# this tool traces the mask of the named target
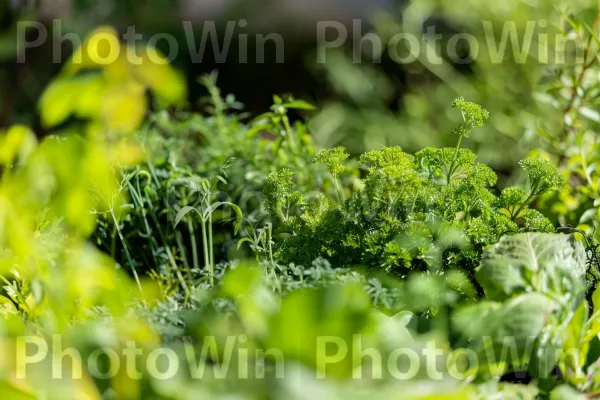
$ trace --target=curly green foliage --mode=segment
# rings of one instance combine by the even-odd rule
[[[465,101],[463,97],[460,97],[453,101],[452,107],[461,111],[463,116],[464,122],[456,128],[455,127],[454,133],[460,136],[468,137],[474,128],[482,128],[489,117],[489,112],[477,104],[472,102]]]
[[[428,174],[429,179],[446,182],[450,182],[467,178],[477,180],[484,185],[486,184],[492,186],[496,184],[497,180],[497,176],[487,165],[476,162],[476,156],[471,150],[465,149],[444,148],[440,149],[434,148],[426,148],[416,153],[415,157],[418,163]]]
[[[551,232],[555,229],[551,222],[544,215],[538,211],[530,208],[526,208],[521,214],[520,217],[523,218],[524,223],[527,225],[527,230],[537,232]]]
[[[264,191],[265,195],[265,204],[269,213],[279,216],[282,220],[287,221],[289,218],[289,212],[292,207],[301,203],[303,199],[302,194],[296,190],[292,178],[294,174],[290,169],[283,169],[279,171],[271,173],[267,178]]]
[[[502,191],[496,202],[497,207],[504,209],[509,213],[511,217],[516,209],[519,205],[525,202],[528,196],[527,192],[523,189],[519,187],[508,187]]]
[[[552,185],[539,183],[551,181],[548,173],[542,177],[532,176],[532,186],[537,190],[529,196],[523,189],[508,188],[498,197],[492,191],[498,176],[486,165],[478,162],[474,153],[458,146],[456,148],[422,149],[415,156],[405,153],[399,146],[370,151],[359,157],[358,165],[365,170],[361,185],[353,192],[342,207],[328,196],[323,194],[311,199],[298,212],[299,218],[291,219],[282,230],[288,234],[275,243],[275,256],[280,262],[305,264],[319,257],[327,258],[336,266],[363,265],[404,275],[411,270],[460,268],[472,271],[479,263],[483,248],[498,241],[507,232],[534,231],[554,231],[552,224],[539,213],[528,208],[531,199],[542,189]],[[480,127],[488,116],[481,107],[459,100],[454,105],[463,111],[470,127]],[[334,167],[346,153],[340,148],[327,152],[322,152],[317,162],[329,162]],[[278,199],[269,188],[265,193],[270,205]],[[278,211],[271,208],[271,215],[282,217]],[[291,176],[288,171],[283,173],[287,180]],[[285,186],[290,193],[295,193],[294,189]]]
[[[335,176],[340,173],[344,172],[345,168],[343,164],[346,159],[348,159],[349,155],[343,147],[337,147],[333,149],[324,149],[319,152],[314,159],[312,163],[321,163],[327,166],[330,173]]]
[[[367,170],[367,175],[364,180],[366,199],[363,199],[365,206],[376,207],[378,213],[385,212],[391,215],[394,209],[399,212],[404,211],[397,205],[407,202],[412,195],[419,189],[421,179],[416,169],[413,156],[404,153],[400,147],[390,147],[379,150],[373,150],[362,155],[359,160],[359,165]]]
[[[465,149],[459,149],[458,152],[452,148],[444,148],[440,149],[436,148],[426,148],[416,153],[415,155],[420,166],[429,172],[433,178],[440,175],[447,176],[449,172],[448,168],[452,163],[453,161],[460,166],[473,164],[476,160],[476,156],[472,151]]]
[[[317,196],[306,200],[305,205],[304,212],[301,217],[303,221],[308,225],[306,226],[317,228],[323,219],[324,215],[329,211],[337,208],[337,204],[330,198],[321,193],[320,192]]]
[[[411,155],[404,153],[400,147],[396,146],[394,147],[387,147],[380,150],[372,150],[360,156],[359,163],[362,166],[366,168],[371,172],[374,170],[393,167],[401,169],[414,168],[414,159]]]
[[[486,166],[477,162],[469,151],[460,152],[459,168],[448,185],[440,176],[445,168],[443,164],[445,149],[427,149],[415,157],[402,152],[399,147],[371,151],[360,157],[359,165],[367,168],[363,183],[363,189],[352,194],[345,209],[340,209],[332,199],[322,194],[309,200],[300,213],[300,223],[293,226],[294,235],[277,244],[276,258],[283,262],[305,263],[320,256],[331,260],[335,265],[346,266],[358,264],[404,273],[412,268],[423,269],[439,264],[438,259],[442,257],[445,266],[472,269],[478,264],[480,251],[487,245],[495,242],[506,232],[526,230],[553,231],[551,223],[540,214],[517,203],[510,206],[522,207],[522,220],[519,225],[504,210],[503,204],[508,206],[506,196],[499,198],[490,191],[490,185],[496,182],[496,175]],[[441,231],[451,228],[464,233],[460,250],[453,241],[439,241]],[[269,189],[265,194],[271,203],[276,200]],[[282,175],[289,179],[290,171],[284,171]],[[286,192],[295,193],[286,183]]]
[[[531,192],[534,196],[539,196],[550,191],[555,191],[561,189],[564,184],[564,180],[558,168],[549,161],[539,157],[535,158],[528,158],[520,162],[520,164],[527,174],[530,180]]]

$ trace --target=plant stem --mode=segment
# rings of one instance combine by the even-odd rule
[[[287,116],[283,116],[282,120],[284,125],[284,127],[289,139],[291,149],[295,152],[296,148],[297,148],[296,143],[295,137],[293,131],[289,122],[289,118]]]
[[[337,174],[332,174],[333,178],[334,184],[340,205],[343,207],[345,203],[345,197],[343,193],[340,189],[339,183],[337,178]]]
[[[272,225],[269,223],[267,226],[268,238],[267,236],[269,253],[270,260],[273,264],[274,260],[273,262],[272,240]]]
[[[447,184],[451,184],[451,178],[454,173],[455,169],[455,164],[458,158],[460,148],[463,137],[464,136],[460,135],[457,143],[455,152],[453,160],[449,168],[447,178]]]
[[[167,253],[170,262],[172,267],[184,290],[187,297],[191,294],[190,290],[182,275],[172,254],[170,247],[165,238],[161,229],[161,226],[156,215],[153,210],[150,214],[152,220],[157,228],[158,233],[160,238]],[[150,172],[150,179],[153,180],[156,186],[161,187],[160,182],[152,163],[149,158],[145,150],[144,151],[146,164]],[[145,211],[144,216],[148,230],[149,237],[153,237],[150,235],[149,224],[147,223]],[[169,208],[165,198],[164,203],[165,207]],[[144,210],[144,206],[140,208]]]
[[[203,240],[204,260],[205,264],[205,268],[208,269],[210,277],[210,282],[212,288],[213,284],[214,275],[210,265],[209,258],[208,247],[207,236],[206,223],[203,218],[201,225]]]
[[[268,223],[267,230],[267,238],[269,253],[270,262],[272,269],[272,273],[275,279],[277,286],[278,291],[281,295],[282,291],[282,287],[281,282],[277,274],[276,269],[276,265],[273,258],[272,243],[272,225]]]
[[[410,210],[410,214],[412,214],[414,211],[414,207],[415,209],[417,199],[420,194],[421,190],[421,188],[419,188],[413,199]]]
[[[212,213],[210,213],[208,219],[208,242],[210,258],[209,259],[211,267],[211,271],[214,273],[215,264],[214,263],[214,259],[213,238],[212,217]]]
[[[157,231],[169,259],[170,263],[187,295],[190,295],[190,290],[181,273],[169,246],[168,242],[166,240],[160,227],[161,226],[156,215],[153,210],[150,214],[155,225],[159,228]]]
[[[137,284],[141,293],[142,287],[136,270],[135,265],[130,254],[126,241],[119,227],[119,224],[117,219],[112,208],[111,207],[110,211],[113,221],[120,239],[123,245],[124,250],[129,264]]]
[[[197,246],[196,241],[195,232],[193,228],[193,224],[191,218],[188,218],[187,224],[192,248],[192,252],[193,268],[197,270],[199,270],[199,264]]]
[[[530,193],[526,199],[517,209],[512,216],[512,217],[513,222],[519,215],[526,206],[528,206],[535,196],[535,192],[537,189],[537,184],[532,188]]]
[[[111,237],[111,257],[114,259],[116,259],[116,243],[117,231],[118,227],[115,225],[114,224],[113,231]]]
[[[181,254],[181,259],[183,260],[184,266],[187,271],[189,271],[189,264],[187,258],[185,246],[184,246],[182,237],[181,232],[177,231],[175,232],[176,242],[178,247]]]

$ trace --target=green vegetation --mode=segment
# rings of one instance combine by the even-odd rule
[[[554,16],[552,29],[562,32],[584,49],[584,62],[557,70],[539,82],[532,78],[540,69],[511,63],[508,71],[526,70],[493,99],[491,93],[507,75],[497,64],[477,64],[490,86],[471,96],[484,82],[458,82],[466,96],[446,101],[443,108],[429,95],[410,93],[407,105],[427,104],[427,112],[413,119],[401,117],[410,135],[421,129],[435,136],[440,146],[401,146],[384,140],[380,146],[321,146],[322,122],[335,105],[321,109],[290,95],[273,96],[273,107],[254,118],[234,96],[220,92],[216,73],[197,79],[207,95],[195,109],[184,101],[188,90],[179,72],[167,64],[128,65],[122,58],[108,65],[66,63],[38,102],[42,125],[53,132],[40,140],[27,126],[16,125],[0,132],[0,342],[5,356],[0,359],[0,395],[7,399],[340,399],[476,400],[481,399],[580,400],[600,397],[600,246],[598,242],[598,196],[598,11],[589,7],[556,10],[541,0],[538,8],[511,0],[504,7],[467,1],[474,8],[461,19],[467,27],[489,13]],[[507,123],[514,133],[530,132],[522,161],[499,150],[508,136]],[[374,122],[388,128],[375,100],[369,105],[358,103],[357,131]],[[521,81],[537,83],[522,103],[510,104],[512,86]],[[419,4],[447,13],[449,22],[459,19],[445,2],[424,0]],[[99,33],[116,38],[114,29],[100,26],[83,44],[84,51]],[[142,48],[148,55],[161,56],[154,48]],[[561,111],[549,119],[546,106]],[[379,29],[395,22],[381,17]],[[538,106],[524,109],[538,97]],[[498,158],[488,156],[495,145]]]
[[[506,188],[498,197],[490,190],[497,180],[495,173],[487,166],[476,161],[476,155],[469,150],[460,148],[463,139],[468,137],[472,129],[483,126],[489,112],[474,104],[457,98],[453,106],[462,112],[464,120],[454,131],[458,138],[456,148],[426,148],[412,156],[395,147],[369,151],[359,158],[358,165],[364,172],[364,177],[355,184],[357,191],[340,186],[338,180],[346,171],[345,164],[348,154],[341,148],[320,151],[313,161],[327,166],[336,196],[304,194],[294,187],[292,170],[286,169],[271,173],[265,185],[265,199],[268,212],[282,224],[276,233],[282,238],[275,247],[277,259],[285,263],[309,264],[315,258],[324,257],[336,265],[345,267],[362,265],[403,276],[410,270],[435,271],[440,272],[450,269],[473,271],[479,263],[483,247],[497,242],[501,236],[510,232],[538,231],[547,232],[555,230],[550,221],[528,206],[537,197],[562,187],[562,177],[556,167],[541,158],[526,159],[521,163],[530,178],[529,191],[516,187]]]
[[[530,206],[539,197],[562,188],[563,178],[554,165],[543,158],[526,158],[521,164],[529,178],[528,186],[496,189],[496,174],[461,145],[473,129],[482,127],[490,115],[478,105],[458,98],[453,105],[465,121],[454,129],[457,145],[450,148],[426,148],[411,156],[395,146],[366,152],[355,161],[342,147],[315,152],[303,124],[286,121],[287,108],[313,109],[303,102],[276,97],[274,110],[246,124],[233,97],[222,99],[212,76],[203,80],[212,95],[207,104],[208,115],[182,113],[174,118],[160,112],[148,120],[134,137],[140,155],[138,163],[119,163],[111,146],[98,146],[98,137],[70,136],[47,138],[37,146],[26,128],[16,127],[4,134],[13,151],[4,155],[3,193],[17,193],[4,199],[9,206],[28,205],[18,220],[6,213],[3,310],[9,343],[22,347],[20,335],[28,332],[39,347],[42,338],[55,346],[71,346],[82,359],[84,380],[53,379],[53,368],[68,368],[55,359],[19,361],[13,367],[45,378],[42,384],[3,378],[16,399],[45,395],[57,399],[65,391],[93,398],[115,392],[118,398],[184,398],[188,392],[196,396],[238,395],[247,398],[302,396],[305,386],[328,397],[363,397],[354,385],[383,398],[400,392],[404,398],[490,398],[491,394],[519,398],[558,398],[596,390],[594,370],[599,328],[593,277],[599,275],[594,246],[587,242],[588,252],[574,236],[554,232],[553,224]],[[99,373],[98,364],[87,364],[93,351],[124,353],[129,343],[135,343],[141,354],[131,367],[108,377]],[[177,373],[162,375],[170,366],[157,361],[156,352],[168,352],[176,361]],[[43,169],[52,185],[28,186],[26,177]],[[384,360],[395,359],[397,364],[360,357],[366,343]],[[434,350],[443,362],[431,372],[427,353]],[[397,349],[417,355],[409,364],[398,362]],[[514,375],[532,382],[526,386],[509,377]],[[97,168],[105,160],[113,160],[113,167]],[[80,179],[69,179],[75,169],[83,174]],[[416,368],[414,375],[402,374],[406,367]],[[95,333],[109,328],[104,339]]]

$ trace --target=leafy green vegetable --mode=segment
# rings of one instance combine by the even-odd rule
[[[572,236],[551,234],[527,233],[516,235],[503,236],[499,242],[486,250],[476,274],[477,279],[484,289],[487,298],[502,301],[515,295],[533,291],[551,295],[557,299],[564,297],[564,301],[581,301],[580,297],[585,291],[584,277],[585,273],[586,254],[581,242],[574,240]]]
[[[469,150],[460,148],[462,138],[466,134],[461,134],[456,148],[434,149],[423,149],[414,156],[403,152],[399,146],[370,151],[360,156],[357,164],[366,171],[361,183],[350,190],[341,189],[337,184],[338,176],[343,176],[347,153],[341,148],[321,151],[313,161],[326,164],[333,176],[338,198],[336,202],[322,194],[314,196],[293,187],[292,173],[287,169],[270,175],[264,191],[268,212],[284,224],[278,231],[283,239],[275,242],[275,258],[284,263],[306,264],[319,257],[325,257],[340,266],[363,265],[395,272],[403,276],[410,270],[457,268],[472,270],[478,265],[483,247],[498,241],[501,236],[509,232],[530,231],[554,231],[552,224],[540,214],[527,207],[533,198],[561,185],[556,168],[536,160],[524,160],[523,165],[530,171],[532,191],[528,194],[522,189],[508,188],[499,198],[491,191],[498,178],[489,167],[477,161],[477,157]],[[478,105],[458,99],[453,105],[462,112],[466,121],[461,129],[481,127],[490,115]],[[448,232],[463,232],[463,237],[453,241],[440,240]],[[294,214],[290,214],[291,206],[303,205]]]
[[[489,300],[458,310],[454,318],[454,327],[460,338],[458,343],[469,346],[486,361],[479,377],[484,379],[513,371],[525,371],[535,377],[547,380],[558,364],[569,377],[582,366],[564,364],[573,360],[570,356],[575,349],[584,349],[582,330],[588,330],[591,322],[584,328],[587,318],[585,270],[586,256],[582,245],[571,236],[558,234],[523,233],[516,235],[504,236],[499,242],[485,250],[476,278]],[[477,316],[478,322],[470,323]]]

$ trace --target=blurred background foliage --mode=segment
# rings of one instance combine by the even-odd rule
[[[311,127],[320,146],[345,145],[352,154],[384,145],[400,145],[411,153],[425,146],[448,144],[440,129],[456,121],[445,105],[460,95],[495,111],[495,117],[485,129],[475,135],[471,145],[483,161],[510,176],[516,162],[538,145],[539,121],[546,121],[549,127],[562,121],[552,107],[536,101],[539,84],[558,73],[553,52],[556,37],[564,33],[564,20],[560,14],[585,15],[595,6],[592,0],[583,0],[561,3],[542,0],[526,2],[515,0],[490,4],[474,1],[457,8],[449,2],[440,0],[358,2],[346,0],[330,0],[318,2],[276,1],[230,1],[210,2],[148,0],[142,1],[10,0],[2,3],[3,34],[2,101],[0,124],[40,121],[32,106],[61,65],[36,62],[50,59],[53,49],[61,48],[62,61],[66,61],[73,50],[68,41],[60,43],[60,36],[72,31],[83,38],[99,25],[112,25],[122,34],[132,24],[146,39],[157,33],[170,33],[178,40],[180,52],[173,65],[186,74],[190,99],[196,99],[205,91],[196,81],[197,76],[218,68],[221,78],[219,84],[224,93],[235,93],[251,112],[258,113],[269,107],[272,93],[290,93],[319,105],[321,109]],[[278,32],[285,38],[285,63],[277,64],[275,54],[266,54],[264,65],[251,58],[247,64],[240,63],[237,53],[239,38],[234,35],[230,55],[223,64],[217,63],[212,51],[207,51],[202,64],[191,63],[182,20],[191,20],[195,27],[196,45],[205,21],[216,21],[218,32],[225,32],[227,21],[247,20],[249,27],[238,33],[248,33],[252,55],[254,33]],[[488,41],[491,32],[497,45],[507,26],[503,21],[513,21],[520,41],[531,29],[533,50],[546,34],[550,51],[547,64],[535,50],[522,59],[513,56],[513,48],[509,43],[502,63],[495,62]],[[25,64],[16,64],[15,42],[16,23],[21,19],[37,20],[45,24],[54,38],[41,47],[27,50]],[[326,64],[316,63],[316,21],[339,21],[346,26],[350,37],[346,49],[328,50]],[[420,40],[421,55],[411,64],[400,65],[391,59],[385,46],[396,33],[411,33]],[[369,42],[361,44],[353,28],[353,19],[359,19],[362,35],[374,30],[384,41],[384,54],[379,63],[372,60]],[[456,57],[448,54],[447,43],[453,33],[466,33],[475,36],[479,50],[477,55],[461,40]],[[442,63],[429,63],[427,46],[439,46]],[[431,28],[445,36],[436,44],[427,36]],[[53,18],[60,18],[60,31],[53,29]],[[357,47],[361,51],[359,64],[353,62]],[[158,50],[167,51],[166,43],[159,41]],[[484,30],[484,21],[490,21],[491,31]]]

